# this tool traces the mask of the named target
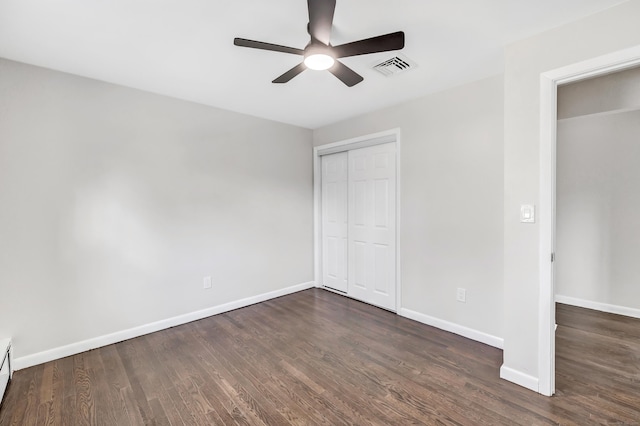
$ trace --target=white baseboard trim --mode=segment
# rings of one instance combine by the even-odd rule
[[[539,392],[539,383],[538,378],[506,366],[503,364],[500,369],[500,378],[514,383],[535,392]]]
[[[308,282],[250,297],[162,320],[74,343],[14,359],[12,365],[13,370],[19,370],[69,356],[155,332],[237,309],[311,288],[316,286],[316,282]]]
[[[457,324],[430,316],[404,308],[400,308],[398,312],[399,315],[422,323],[431,326],[480,342],[503,350],[504,343],[503,339],[486,333]]]
[[[556,295],[555,298],[556,302],[579,307],[596,310],[609,313],[627,316],[640,319],[640,309],[638,309],[592,301],[561,295]]]

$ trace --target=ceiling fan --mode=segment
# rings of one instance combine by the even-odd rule
[[[308,0],[308,7],[309,21],[307,29],[311,39],[304,49],[295,48],[263,42],[239,38],[234,38],[234,45],[239,46],[286,53],[300,55],[305,58],[302,62],[275,79],[272,83],[286,83],[306,69],[321,70],[328,70],[350,88],[362,81],[363,77],[336,59],[347,57],[402,49],[404,45],[404,32],[401,31],[335,46],[330,45],[330,39],[336,2],[336,0]]]

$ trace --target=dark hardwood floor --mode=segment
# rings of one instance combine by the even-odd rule
[[[587,420],[590,424],[640,425],[640,319],[633,318],[557,303],[556,308],[556,320],[558,327],[556,334],[556,398],[560,400],[569,399],[572,404],[580,404],[585,412],[590,414]]]
[[[557,395],[549,399],[498,378],[502,351],[404,318],[320,289],[312,289],[16,372],[0,409],[0,425],[111,425],[308,424],[402,425],[406,424],[515,425],[562,424],[640,424],[640,371],[639,323],[559,306]]]

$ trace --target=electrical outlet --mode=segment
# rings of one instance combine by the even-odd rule
[[[457,301],[461,302],[466,303],[466,289],[462,288],[457,288],[457,292],[456,297]]]
[[[203,280],[203,288],[206,289],[211,289],[212,287],[212,280],[211,276],[205,276]]]

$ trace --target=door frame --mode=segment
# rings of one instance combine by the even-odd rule
[[[321,185],[321,156],[341,152],[388,143],[396,143],[396,242],[396,305],[393,311],[397,313],[401,307],[401,257],[400,253],[401,205],[401,132],[399,127],[389,130],[316,146],[313,149],[313,177],[314,209],[314,280],[317,287],[324,288],[330,291],[332,290],[322,285],[322,226]]]
[[[542,73],[540,79],[540,209],[539,221],[540,225],[539,256],[539,292],[538,381],[538,392],[549,397],[555,393],[555,298],[554,265],[551,256],[555,253],[556,195],[557,87],[560,85],[614,72],[640,65],[640,45],[615,52]]]

